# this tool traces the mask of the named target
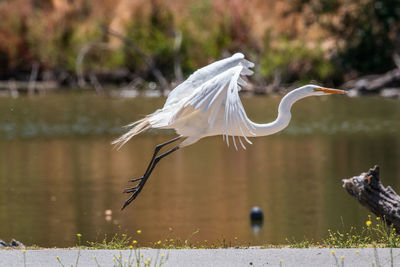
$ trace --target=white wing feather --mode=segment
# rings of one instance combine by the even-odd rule
[[[239,75],[250,75],[253,73],[249,68],[254,67],[253,63],[245,59],[243,54],[237,53],[230,57],[213,63],[196,71],[187,80],[171,91],[163,108],[158,110],[142,119],[128,125],[129,131],[112,143],[121,146],[134,136],[150,128],[173,128],[182,121],[194,114],[193,112],[200,109],[203,115],[204,123],[208,123],[203,131],[195,132],[189,132],[184,141],[181,145],[187,145],[193,143],[218,128],[217,133],[223,133],[223,137],[226,137],[226,141],[229,147],[229,140],[228,136],[231,135],[235,148],[237,149],[235,138],[237,136],[242,147],[246,149],[239,136],[243,136],[246,141],[251,144],[245,135],[252,134],[253,127],[245,112],[239,97],[240,85],[244,86],[246,83]],[[214,125],[218,117],[219,122],[224,121],[224,130],[222,125]],[[181,125],[183,130],[191,129]]]
[[[242,61],[234,66],[215,76],[211,79],[207,81],[193,91],[191,95],[186,101],[179,113],[182,114],[183,110],[190,105],[196,110],[200,109],[203,114],[209,112],[208,119],[209,127],[212,128],[219,113],[224,112],[224,136],[228,146],[229,146],[229,135],[232,136],[233,144],[237,150],[237,146],[235,138],[236,135],[243,149],[246,149],[240,137],[243,136],[246,141],[251,144],[250,140],[246,136],[245,131],[254,134],[252,131],[254,129],[247,116],[239,96],[240,86],[238,84],[245,85],[245,81],[239,75],[251,75],[253,72],[248,68],[253,66],[252,62]]]
[[[247,128],[247,131],[254,135],[252,131],[254,128],[247,116],[239,96],[240,86],[238,85],[241,74],[246,75],[251,75],[252,71],[245,67],[241,66],[233,68],[233,76],[230,82],[227,91],[225,106],[225,137],[228,147],[229,145],[229,138],[228,134],[232,136],[233,144],[237,150],[237,145],[236,145],[234,129],[238,129],[241,133],[236,134],[241,145],[243,149],[246,149],[240,137],[243,136],[246,141],[250,144],[252,144],[247,138],[244,132],[243,127]]]
[[[243,64],[243,66],[248,67],[252,67],[255,65],[251,62],[247,61],[242,53],[236,53],[230,57],[222,60],[217,61],[204,67],[197,70],[187,79],[170,92],[166,101],[164,108],[170,105],[176,104],[183,98],[189,96],[193,93],[194,88],[197,88],[217,75],[239,64]]]

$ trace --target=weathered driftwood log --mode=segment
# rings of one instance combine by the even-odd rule
[[[376,215],[385,219],[388,225],[393,225],[398,233],[400,229],[400,196],[389,186],[385,188],[381,183],[379,176],[379,166],[375,166],[366,173],[362,173],[358,176],[347,179],[343,179],[343,188],[345,188],[349,194],[358,199],[361,204],[366,207]]]
[[[400,86],[400,68],[396,68],[383,74],[377,75],[369,75],[357,78],[358,79],[351,80],[342,85],[341,88],[345,89],[349,89],[356,90],[360,95],[369,94],[375,94],[380,92],[381,90],[390,88],[399,90]]]

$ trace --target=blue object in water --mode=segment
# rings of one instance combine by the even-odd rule
[[[261,209],[257,206],[256,206],[252,208],[250,213],[250,217],[251,221],[262,221],[263,219],[263,213]]]

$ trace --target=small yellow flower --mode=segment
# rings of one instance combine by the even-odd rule
[[[333,250],[329,253],[334,254],[335,254],[335,250],[334,252]]]
[[[130,244],[129,249],[132,249],[134,247],[131,245]]]
[[[94,255],[93,258],[96,259],[96,255]]]
[[[161,257],[165,257],[165,254],[161,254]]]
[[[359,254],[359,251],[357,250],[354,252],[357,254]]]
[[[344,256],[341,256],[342,261],[344,258]]]
[[[378,224],[375,225],[378,227],[380,227],[380,225]]]
[[[127,235],[126,234],[122,234],[122,237],[126,237]]]
[[[282,261],[284,260],[280,259],[280,263],[284,262]]]
[[[113,261],[117,260],[115,259],[117,258],[113,257]]]
[[[79,233],[76,234],[77,237],[81,237],[82,235]]]
[[[137,244],[137,241],[135,240],[132,241],[133,244]]]
[[[373,223],[369,220],[367,220],[366,223],[367,227],[368,227]]]
[[[159,246],[161,244],[161,240],[160,239],[157,243]]]
[[[141,234],[142,231],[141,230],[137,230],[137,234]]]
[[[26,249],[21,250],[24,252],[22,253],[26,253]]]
[[[57,256],[55,257],[58,259],[61,257]]]
[[[121,259],[121,255],[119,255],[118,258]]]
[[[151,259],[149,258],[147,258],[147,262],[151,262]]]
[[[381,218],[380,217],[376,217],[376,220],[380,220]]]

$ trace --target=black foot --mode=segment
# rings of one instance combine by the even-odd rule
[[[122,192],[125,193],[132,193],[138,190],[139,186],[136,186],[131,188],[127,188]]]
[[[140,181],[144,179],[144,176],[141,177],[132,179],[127,182],[135,182]]]
[[[142,177],[129,180],[129,182],[134,182],[141,181],[135,186],[130,188],[126,188],[123,192],[124,193],[134,193],[126,200],[121,209],[122,210],[132,202],[138,195],[141,191],[145,184],[148,178],[143,176]]]

